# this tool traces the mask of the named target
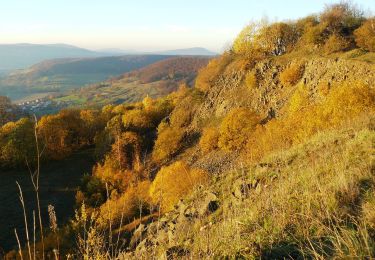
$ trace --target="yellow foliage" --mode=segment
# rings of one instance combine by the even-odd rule
[[[26,160],[30,163],[36,160],[36,149],[34,133],[34,123],[30,119],[26,118],[22,118],[16,122],[9,122],[4,125],[0,128],[0,168],[2,165],[13,166],[18,166],[26,164]]]
[[[207,153],[218,148],[218,145],[219,133],[216,128],[204,128],[203,131],[202,135],[200,139],[199,145],[203,153]]]
[[[309,96],[308,98],[309,93],[304,84],[299,84],[299,85],[290,99],[289,104],[288,110],[289,114],[293,114],[301,110],[309,104]]]
[[[250,89],[254,89],[254,88],[258,87],[258,81],[257,77],[256,72],[255,70],[252,70],[250,71],[246,74],[245,81],[246,86]]]
[[[182,140],[184,136],[185,132],[182,128],[178,127],[169,127],[162,124],[158,128],[158,137],[155,143],[155,145],[152,153],[152,157],[154,161],[159,162],[168,159],[180,149],[182,145]]]
[[[260,122],[260,117],[253,112],[247,109],[243,108],[237,108],[230,111],[221,124],[220,129],[220,135],[218,144],[220,148],[226,150],[230,151],[237,150],[241,149],[246,142],[249,135],[254,130],[256,125]]]
[[[153,123],[151,119],[148,115],[145,110],[135,109],[131,110],[126,111],[122,117],[122,121],[124,125],[125,128],[131,130],[138,129],[142,129],[149,128],[153,127]]]
[[[195,186],[205,183],[208,179],[208,175],[205,171],[197,169],[192,169],[185,163],[181,161],[178,161],[166,167],[161,168],[161,170],[157,174],[155,179],[152,183],[150,189],[150,195],[151,199],[154,204],[158,204],[163,212],[166,212],[172,210],[174,205],[181,199],[190,193]]]
[[[271,152],[287,148],[294,144],[302,142],[313,135],[321,131],[338,127],[362,115],[367,115],[375,112],[375,90],[372,88],[360,82],[347,82],[336,86],[332,86],[327,95],[319,102],[315,104],[308,101],[307,92],[302,85],[298,88],[290,101],[289,110],[289,114],[282,118],[272,120],[263,126],[259,126],[250,136],[246,146],[247,155],[249,159],[256,160]]]
[[[235,53],[245,55],[250,53],[254,51],[255,50],[260,48],[260,46],[258,46],[257,40],[259,37],[260,32],[261,28],[265,27],[266,26],[266,22],[261,22],[257,23],[253,22],[248,25],[244,28],[242,30],[238,35],[234,41],[233,43],[233,47],[232,48]]]
[[[284,71],[280,73],[280,80],[283,85],[294,85],[300,80],[303,75],[304,71],[304,65],[299,63],[292,63],[290,66],[285,69],[284,70]]]
[[[198,74],[195,81],[195,87],[200,90],[204,92],[207,92],[211,87],[214,83],[220,73],[225,69],[226,65],[230,63],[232,59],[232,58],[229,54],[225,53],[224,54],[217,58],[211,60],[207,66],[206,67],[201,69]]]
[[[108,225],[109,221],[111,221],[112,225],[117,226],[123,221],[122,225],[129,223],[135,218],[139,217],[142,212],[145,214],[147,210],[150,200],[148,190],[149,192],[150,182],[148,181],[142,181],[133,186],[129,187],[119,198],[110,199],[100,207],[100,215],[99,223],[104,227]]]
[[[375,18],[371,18],[373,19],[368,19],[363,25],[354,32],[355,38],[355,40],[358,46],[366,50],[373,52],[375,52]]]
[[[350,42],[346,39],[340,35],[332,34],[325,43],[324,48],[325,53],[329,54],[337,52],[344,51],[350,47]]]

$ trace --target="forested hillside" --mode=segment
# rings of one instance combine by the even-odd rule
[[[269,23],[263,21],[247,25],[226,52],[210,61],[199,72],[191,89],[183,83],[178,90],[159,98],[146,97],[140,102],[104,106],[100,109],[66,110],[38,119],[26,118],[3,125],[0,131],[0,167],[22,167],[26,163],[39,174],[38,165],[51,160],[62,160],[83,149],[94,147],[95,165],[89,175],[85,176],[76,194],[76,213],[71,222],[60,225],[52,213],[50,228],[38,228],[37,256],[66,257],[92,259],[371,259],[375,257],[375,51],[375,18],[366,17],[361,10],[348,3],[329,5],[319,14],[294,21]],[[138,78],[145,83],[163,78],[157,69],[163,68],[175,76],[185,72],[177,64],[161,61],[165,66],[153,67],[127,74]],[[23,238],[21,251],[15,246],[7,257],[32,255],[31,245]],[[47,227],[48,219],[41,219]]]
[[[39,93],[62,92],[73,89],[79,88],[88,84],[92,84],[106,80],[111,77],[116,77],[124,73],[147,66],[148,65],[164,59],[171,58],[167,55],[126,55],[124,56],[103,57],[91,58],[72,58],[49,60],[38,63],[26,69],[16,71],[0,78],[0,95],[5,95],[14,99],[18,99],[32,94]]]
[[[206,65],[211,58],[198,56],[190,56],[188,57],[172,57],[152,64],[140,69],[125,73],[115,78],[110,79],[106,81],[81,88],[56,99],[54,101],[70,101],[73,105],[95,107],[111,104],[131,103],[140,101],[147,96],[154,98],[162,97],[178,89],[179,85],[184,84],[187,86],[193,86],[197,72]]]

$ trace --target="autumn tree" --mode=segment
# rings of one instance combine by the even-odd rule
[[[298,39],[298,35],[295,26],[291,24],[281,22],[279,23],[275,23],[260,29],[257,41],[262,50],[263,50],[268,54],[274,56],[278,56],[286,53],[292,50],[294,46]]]
[[[53,159],[60,159],[65,157],[69,155],[76,149],[81,147],[89,142],[86,137],[84,123],[82,119],[78,110],[64,110],[57,114],[53,115],[43,116],[40,120],[38,126],[38,132],[45,146],[47,156]]]
[[[0,128],[0,165],[13,166],[19,166],[34,162],[35,158],[35,149],[34,128],[34,124],[29,118],[23,118],[16,122],[10,122],[6,124]]]

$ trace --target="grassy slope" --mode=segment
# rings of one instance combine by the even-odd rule
[[[375,226],[374,212],[375,208],[374,198],[375,194],[374,155],[375,131],[365,128],[359,130],[351,129],[322,133],[305,143],[292,148],[269,156],[256,165],[223,174],[208,189],[218,195],[221,207],[213,215],[196,221],[191,231],[176,234],[180,241],[193,240],[189,248],[194,256],[240,256],[248,258],[259,257],[275,259],[304,257],[301,252],[319,258],[352,256],[361,258],[372,255],[374,246],[367,229]],[[242,187],[247,187],[239,199],[237,191]],[[199,191],[190,201],[196,201],[200,193]],[[209,222],[213,225],[207,228]]]
[[[42,164],[40,181],[41,191],[41,195],[40,193],[44,222],[48,227],[48,219],[47,206],[51,203],[55,208],[59,225],[65,223],[74,213],[73,209],[75,201],[74,197],[77,188],[84,173],[90,173],[94,162],[91,150],[85,150],[74,154],[70,157],[61,161],[58,161]],[[30,219],[29,223],[32,223],[32,210],[36,208],[35,203],[34,196],[28,171],[24,170],[1,170],[0,175],[1,180],[0,185],[0,213],[0,248],[8,250],[16,246],[16,241],[13,228],[17,228],[21,240],[24,241],[24,228],[21,204],[18,199],[18,190],[15,182],[18,181],[23,188],[25,202]]]

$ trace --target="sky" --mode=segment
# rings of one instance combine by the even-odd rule
[[[95,50],[113,48],[138,51],[150,51],[197,47],[203,47],[213,51],[219,52],[229,45],[242,28],[252,20],[258,20],[265,16],[272,20],[294,19],[321,11],[326,4],[338,2],[337,0],[0,0],[0,44],[11,43],[36,43],[40,44],[55,43],[64,43]],[[375,11],[375,0],[358,0],[354,2],[365,10]]]

